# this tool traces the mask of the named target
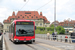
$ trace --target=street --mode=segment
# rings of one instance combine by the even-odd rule
[[[8,35],[9,34],[5,34],[4,36],[6,41],[6,45],[8,50],[74,50],[75,48],[75,44],[71,44],[59,42],[53,41],[42,39],[37,38],[34,40],[36,40],[33,44],[25,43],[21,43],[15,44],[9,40]]]

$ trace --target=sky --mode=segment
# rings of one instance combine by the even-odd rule
[[[42,12],[43,16],[44,16],[49,20],[47,21],[53,22],[54,20],[54,2],[55,0],[0,0],[0,22],[4,23],[2,22],[10,16],[12,16],[12,15],[13,10],[16,14],[18,11],[38,11],[38,13]],[[64,19],[69,19],[70,17],[70,20],[75,20],[75,0],[56,0],[56,16],[56,20],[60,22],[66,20]]]

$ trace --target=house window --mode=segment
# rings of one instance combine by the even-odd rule
[[[42,24],[43,23],[40,23],[40,27]]]
[[[36,18],[38,18],[37,15]]]
[[[24,19],[24,16],[23,17]]]
[[[27,18],[29,18],[28,15]]]
[[[18,18],[20,18],[19,15]]]
[[[6,27],[9,28],[9,26]]]
[[[35,24],[38,25],[38,23]]]
[[[31,14],[31,12],[25,12],[25,14]]]
[[[29,16],[31,16],[30,14]]]
[[[14,15],[14,14],[13,13],[13,15]]]
[[[22,16],[21,14],[20,16]]]
[[[33,19],[33,16],[32,17]]]
[[[10,21],[8,20],[7,20],[8,22]]]

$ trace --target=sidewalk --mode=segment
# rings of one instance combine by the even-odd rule
[[[44,43],[52,46],[55,47],[61,48],[65,50],[75,50],[75,44],[71,43],[73,44],[62,42],[56,41],[43,39],[38,38],[37,37],[35,41],[38,42]]]

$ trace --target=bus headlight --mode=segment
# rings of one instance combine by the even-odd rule
[[[17,40],[19,39],[15,39],[13,40]]]
[[[34,40],[36,39],[32,39],[30,40]]]
[[[34,42],[35,42],[35,39],[30,39]]]

